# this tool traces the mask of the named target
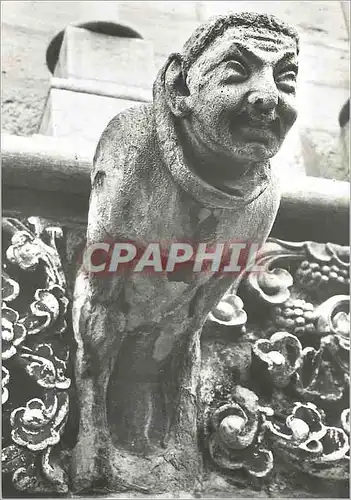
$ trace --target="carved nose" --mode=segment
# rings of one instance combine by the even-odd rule
[[[278,97],[275,93],[267,92],[259,92],[257,91],[250,94],[248,98],[248,102],[256,113],[267,113],[273,111],[276,107],[278,103]]]

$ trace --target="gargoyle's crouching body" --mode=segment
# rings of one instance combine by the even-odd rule
[[[74,303],[74,329],[78,346],[76,362],[76,383],[81,416],[78,440],[73,456],[72,479],[77,491],[94,486],[120,490],[131,488],[137,491],[194,490],[202,462],[197,443],[197,397],[200,356],[200,332],[207,315],[234,281],[231,273],[195,272],[165,273],[109,272],[98,275],[88,273],[82,268],[77,279]],[[159,75],[154,88],[154,104],[130,109],[113,119],[101,137],[94,161],[86,248],[95,243],[133,242],[141,249],[153,242],[165,247],[174,242],[204,243],[233,242],[262,244],[270,232],[279,204],[277,184],[263,151],[272,146],[270,136],[262,134],[247,153],[241,148],[237,155],[262,155],[261,161],[246,161],[246,168],[231,183],[224,167],[228,154],[223,150],[229,145],[221,130],[215,131],[223,140],[218,145],[217,183],[207,174],[201,175],[202,161],[197,161],[194,149],[204,152],[199,123],[191,120],[183,127],[191,103],[183,103],[176,93],[179,86],[178,55],[172,56]],[[263,108],[268,99],[258,78],[246,92],[241,106],[253,122],[262,115],[266,118],[252,134],[277,122],[272,110],[279,107],[278,99]],[[223,115],[214,100],[213,108],[207,110],[209,128],[213,119]],[[230,108],[230,91],[224,90],[222,108]],[[194,73],[190,75],[194,81],[198,68],[194,64]],[[220,47],[213,41],[215,51]]]

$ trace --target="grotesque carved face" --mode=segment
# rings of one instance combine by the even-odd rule
[[[233,27],[226,30],[222,36],[216,38],[191,66],[186,77],[186,85],[190,94],[185,98],[189,113],[187,117],[187,128],[198,144],[206,144],[209,150],[228,157],[237,162],[259,162],[269,159],[277,153],[287,133],[296,119],[295,92],[297,69],[297,49],[295,40],[291,37],[262,28],[247,28]]]

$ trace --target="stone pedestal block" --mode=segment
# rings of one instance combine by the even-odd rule
[[[67,26],[58,63],[55,70],[55,76],[66,78],[77,78],[93,80],[113,82],[128,86],[144,88],[151,88],[155,73],[153,61],[153,48],[151,43],[140,39],[108,36],[71,26]]]
[[[110,120],[118,113],[134,105],[138,105],[138,102],[92,94],[54,88],[51,88],[45,109],[39,133],[45,135],[52,135],[58,137],[79,138],[97,144],[100,136]]]

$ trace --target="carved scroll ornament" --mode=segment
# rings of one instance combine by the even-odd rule
[[[65,279],[56,245],[56,239],[63,235],[60,229],[49,225],[43,220],[32,217],[24,223],[10,217],[3,220],[2,318],[2,382],[3,428],[2,471],[5,476],[10,476],[15,490],[35,492],[68,492],[66,473],[60,464],[59,445],[67,420],[69,411],[69,398],[68,391],[71,382],[67,375],[68,349],[64,334],[67,328],[66,317],[68,302]]]

